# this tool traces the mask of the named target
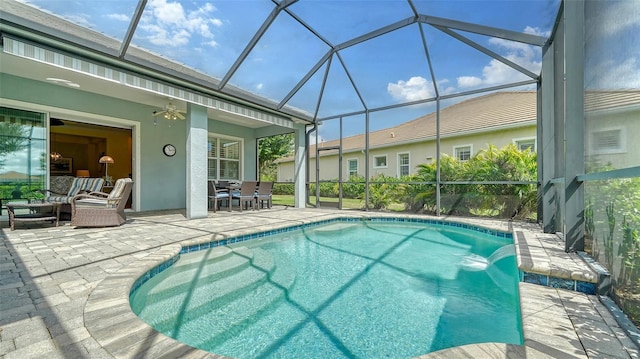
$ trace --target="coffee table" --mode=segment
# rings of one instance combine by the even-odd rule
[[[60,210],[61,203],[51,202],[45,202],[40,201],[31,203],[19,202],[9,202],[5,205],[9,214],[9,222],[11,231],[15,230],[15,222],[24,222],[47,221],[55,222],[56,228],[59,224]],[[28,209],[30,213],[22,214],[16,214],[14,209]]]

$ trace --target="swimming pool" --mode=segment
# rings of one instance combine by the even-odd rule
[[[248,241],[230,240],[219,246],[181,255],[179,260],[135,287],[130,296],[132,311],[157,330],[189,345],[219,354],[240,358],[297,357],[318,358],[407,358],[450,347],[479,342],[496,342],[522,344],[517,271],[512,240],[502,232],[497,236],[483,231],[432,223],[365,221],[336,221],[319,226],[304,227]]]

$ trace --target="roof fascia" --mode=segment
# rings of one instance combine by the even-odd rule
[[[543,37],[531,34],[522,33],[503,29],[470,23],[438,17],[423,15],[418,16],[418,22],[423,22],[435,26],[440,26],[478,34],[499,38],[542,47],[548,40]]]
[[[61,39],[56,43],[60,44],[64,43],[67,48],[70,46],[83,47],[88,49],[92,49],[96,52],[103,53],[108,55],[117,56],[118,41],[109,38],[107,41],[113,41],[114,46],[110,47],[79,37],[58,30],[54,28],[47,27],[38,22],[31,21],[27,19],[19,17],[11,13],[0,11],[0,32],[14,33],[23,38],[47,44],[51,46],[49,39],[54,38]]]

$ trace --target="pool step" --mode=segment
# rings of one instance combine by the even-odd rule
[[[189,342],[190,345],[206,349],[224,342],[240,334],[262,318],[271,314],[279,308],[279,304],[284,300],[289,289],[295,283],[295,271],[286,264],[279,262],[275,271],[270,275],[271,279],[254,289],[237,298],[233,301],[220,306],[213,306],[209,312],[203,313],[189,321],[185,321],[180,331],[193,340],[193,333],[197,333],[198,342]]]
[[[188,275],[185,275],[181,272],[168,276],[173,270],[162,272],[152,279],[145,285],[139,288],[132,298],[132,307],[138,315],[152,325],[169,321],[177,310],[185,311],[205,305],[213,299],[230,295],[244,286],[261,281],[265,276],[262,271],[254,269],[250,266],[252,255],[246,248],[238,248],[228,256],[221,257],[220,262],[209,262],[201,269],[207,274],[199,276],[190,266],[186,266]],[[220,279],[225,274],[229,274],[228,278]],[[147,313],[155,313],[147,318]],[[181,267],[175,266],[174,270]]]
[[[195,255],[184,256],[172,267],[172,271],[179,270],[181,280],[164,280],[168,272],[164,272],[153,278],[154,287],[145,292],[148,303],[156,303],[181,293],[187,293],[193,285],[195,279],[199,283],[213,282],[225,276],[232,275],[247,268],[250,264],[252,253],[245,248],[239,248],[234,251],[228,248],[220,247],[210,253],[192,253]],[[197,261],[201,261],[199,266]],[[184,258],[186,263],[182,262]],[[143,290],[147,290],[146,286]]]
[[[176,262],[173,267],[198,267],[202,264],[203,260],[210,261],[216,261],[221,259],[232,255],[234,251],[230,248],[225,246],[218,246],[206,250],[202,250],[181,255],[180,261]]]
[[[249,307],[251,311],[260,310],[281,297],[285,287],[293,284],[293,279],[288,279],[277,271],[271,254],[260,249],[250,250],[244,247],[233,249],[233,255],[227,257],[219,263],[208,263],[207,267],[201,271],[207,273],[206,278],[198,277],[198,283],[194,284],[190,279],[179,285],[173,285],[171,290],[161,294],[155,293],[153,297],[147,300],[146,307],[140,316],[160,331],[170,334],[180,334],[174,330],[175,326],[181,324],[186,325],[179,330],[182,331],[187,325],[183,324],[204,317],[215,316],[218,309],[234,299],[239,300],[236,305]],[[219,264],[241,261],[242,265],[232,267],[236,269],[243,268],[236,271],[229,271],[227,267]],[[146,313],[153,313],[152,318],[144,318]],[[180,314],[176,318],[173,313],[180,309]],[[252,315],[248,312],[240,310],[241,313]],[[221,279],[222,274],[229,276]],[[224,309],[225,312],[233,309]],[[205,333],[205,337],[211,333]]]

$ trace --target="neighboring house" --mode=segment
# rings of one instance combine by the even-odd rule
[[[440,110],[440,122],[441,134],[440,148],[442,153],[454,156],[461,160],[467,160],[479,151],[487,148],[490,143],[500,148],[512,143],[523,149],[531,148],[536,151],[536,91],[525,91],[521,92],[498,92],[470,99]],[[430,163],[436,160],[436,112],[390,128],[371,132],[369,140],[369,172],[371,178],[380,175],[399,177],[416,173],[418,164]],[[342,179],[346,180],[353,175],[365,176],[365,136],[362,134],[344,138],[342,142]],[[338,153],[336,149],[329,151],[320,151],[321,180],[331,180],[339,178]],[[293,181],[293,158],[283,158],[278,163],[278,181]],[[310,158],[310,168],[315,168],[316,147],[312,144],[309,148]],[[319,149],[335,147],[341,145],[339,140],[321,142]],[[315,174],[312,170],[309,181],[315,181]]]
[[[616,91],[597,91],[586,92],[585,97],[585,158],[588,173],[592,166],[605,165],[617,169],[637,166],[640,155],[640,143],[638,139],[640,135],[640,91],[634,90],[620,90]]]

